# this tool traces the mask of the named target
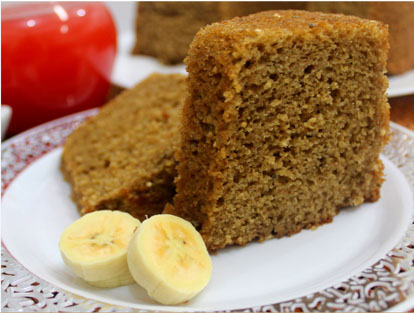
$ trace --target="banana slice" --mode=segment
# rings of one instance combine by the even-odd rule
[[[134,282],[127,265],[127,252],[129,243],[135,231],[140,226],[140,221],[127,213],[116,211],[103,210],[87,214],[82,217],[66,228],[61,237],[59,242],[59,246],[63,260],[68,267],[72,269],[75,274],[90,284],[99,287],[115,287],[130,284]]]
[[[181,218],[167,214],[159,214],[145,220],[134,235],[129,245],[127,259],[130,271],[136,282],[145,289],[150,297],[163,304],[172,305],[184,302],[192,298],[202,290],[210,280],[212,268],[212,263],[204,242],[201,236],[192,224]]]

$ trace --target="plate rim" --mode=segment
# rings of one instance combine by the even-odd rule
[[[72,114],[49,122],[28,130],[9,139],[1,144],[2,152],[17,143],[26,139],[43,133],[49,131],[53,132],[56,127],[58,128],[67,123],[74,125],[69,126],[72,130],[76,127],[77,122],[81,122],[91,116],[95,115],[99,110],[99,108],[92,109]],[[96,309],[96,305],[101,305],[101,307],[110,307],[116,310],[120,309],[122,311],[132,309],[125,307],[119,307],[115,305],[84,298],[82,296],[76,295],[59,287],[53,285],[48,282],[44,281],[46,285],[63,294],[65,299],[69,298],[74,299],[84,299],[77,305],[81,305],[82,309]],[[396,123],[390,122],[391,131],[402,134],[412,141],[414,147],[414,132]],[[36,281],[43,280],[37,277],[35,273],[32,273],[21,265],[18,260],[14,259],[2,241],[2,266],[4,257],[8,258],[7,253],[14,262],[22,267],[22,271],[32,276]],[[3,183],[3,154],[2,157],[2,197],[8,186],[26,167],[45,154],[45,152],[27,162],[26,166],[17,171],[10,181],[5,185]],[[407,308],[414,299],[414,291],[412,290],[407,294],[407,298],[400,302],[396,303],[395,308]],[[259,308],[263,310],[272,310],[284,303],[277,303],[273,304],[265,304]],[[404,236],[408,233],[412,232],[410,239],[414,239],[414,221],[412,216],[409,227]],[[64,140],[65,136],[59,140],[60,142],[50,146],[46,153],[51,151],[60,146]],[[297,299],[292,299],[291,308],[294,306],[300,307]],[[254,311],[258,308],[242,308],[236,310],[249,310]],[[408,181],[411,191],[413,191],[413,182]],[[389,310],[393,310],[393,305],[384,309]],[[412,284],[414,281],[414,275],[411,279]],[[5,308],[2,303],[2,309],[7,309]],[[393,160],[387,157],[394,164]],[[414,272],[414,267],[410,270]],[[406,179],[407,175],[403,172]],[[2,290],[2,294],[6,291]],[[141,309],[145,311],[149,309]],[[45,309],[50,311],[50,308]],[[412,252],[414,253],[414,246]],[[343,306],[340,310],[342,312]],[[63,135],[59,134],[58,137]],[[3,278],[3,270],[2,275]]]

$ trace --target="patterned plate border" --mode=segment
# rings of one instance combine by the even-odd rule
[[[252,312],[262,311],[271,312],[312,312],[385,311],[397,306],[404,311],[414,308],[414,209],[408,230],[395,248],[372,266],[342,283],[333,286],[322,291],[288,301],[255,307],[240,309],[235,311]],[[78,312],[118,312],[145,311],[125,307],[121,307],[84,298],[56,287],[32,274],[13,258],[2,243],[1,252],[1,312],[13,311]],[[2,195],[16,176],[35,160],[64,143],[65,139],[78,125],[91,116],[96,114],[99,110],[93,109],[65,117],[40,126],[14,137],[2,144],[1,177],[1,188]],[[414,133],[396,124],[391,123],[392,140],[386,147],[383,154],[398,167],[407,179],[412,190],[414,190]]]

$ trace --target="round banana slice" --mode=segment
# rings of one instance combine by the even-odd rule
[[[150,297],[163,304],[170,305],[182,303],[194,297],[207,285],[211,277],[212,263],[204,242],[201,236],[191,223],[181,218],[167,214],[159,214],[145,220],[134,235],[129,245],[127,259],[130,271],[136,282],[145,289]]]
[[[66,265],[78,276],[90,284],[95,286],[104,287],[115,287],[130,284],[134,282],[127,265],[127,252],[129,243],[134,233],[140,224],[140,221],[127,213],[118,211],[103,210],[87,214],[82,217],[65,229],[60,238],[59,245],[62,257]]]

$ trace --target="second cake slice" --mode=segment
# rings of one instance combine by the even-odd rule
[[[160,213],[167,202],[171,202],[176,190],[173,183],[176,174],[174,152],[179,141],[179,120],[186,95],[185,76],[176,74],[167,75],[153,74],[130,90],[126,90],[102,108],[98,115],[89,119],[68,137],[63,152],[61,168],[72,188],[72,195],[82,215],[97,210],[125,210],[142,221],[147,216]]]

